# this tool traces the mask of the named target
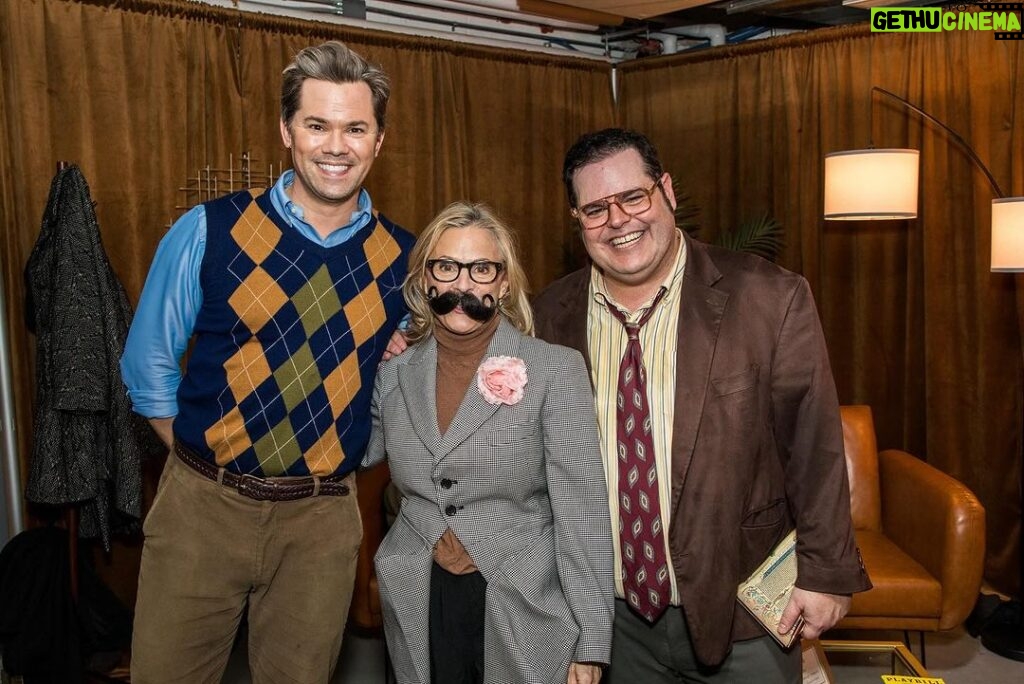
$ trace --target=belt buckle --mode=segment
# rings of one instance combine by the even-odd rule
[[[275,499],[273,493],[276,488],[276,483],[248,474],[241,474],[237,486],[237,491],[241,494],[251,499],[259,501],[270,501]]]

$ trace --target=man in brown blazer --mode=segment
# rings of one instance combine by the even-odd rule
[[[808,284],[803,278],[759,258],[695,242],[675,226],[673,185],[650,142],[640,134],[618,128],[583,135],[567,153],[562,178],[592,264],[553,283],[534,301],[538,337],[582,351],[594,387],[609,489],[616,564],[615,630],[608,682],[622,684],[692,681],[733,682],[800,682],[800,648],[784,650],[735,602],[736,589],[790,529],[797,528],[798,580],[780,627],[813,639],[836,623],[848,610],[851,593],[871,588],[854,543],[839,408],[821,328]]]

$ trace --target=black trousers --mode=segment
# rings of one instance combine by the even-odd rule
[[[482,684],[484,671],[484,624],[486,581],[479,572],[456,576],[434,563],[431,574],[429,619],[431,670],[432,684]]]

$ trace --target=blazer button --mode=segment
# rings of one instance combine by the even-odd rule
[[[448,479],[449,478],[445,478],[440,481],[440,483],[441,487],[445,489],[449,489],[451,488],[453,483],[452,480]]]
[[[445,512],[447,516],[454,516],[457,510],[457,508],[453,505],[449,505],[445,508]]]

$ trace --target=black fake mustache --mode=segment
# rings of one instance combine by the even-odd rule
[[[428,302],[432,310],[436,315],[441,316],[448,314],[457,307],[461,307],[463,312],[472,319],[481,322],[485,322],[491,319],[497,311],[495,299],[489,294],[485,294],[482,299],[477,297],[471,293],[452,290],[439,294],[437,288],[432,286],[427,293]]]

